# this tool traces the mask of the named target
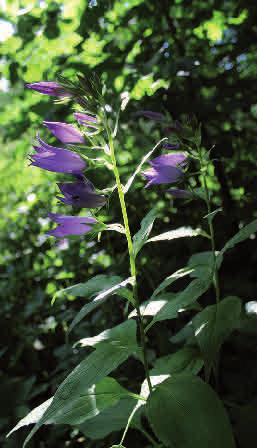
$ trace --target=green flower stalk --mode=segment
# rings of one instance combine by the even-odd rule
[[[127,210],[123,188],[121,182],[118,168],[115,153],[114,143],[110,127],[109,126],[107,118],[105,113],[104,117],[104,121],[107,134],[110,151],[110,154],[113,166],[113,170],[115,177],[123,219],[127,242],[130,264],[130,269],[131,275],[133,279],[133,289],[134,305],[136,309],[138,325],[140,333],[141,346],[143,354],[143,358],[145,373],[148,385],[150,392],[152,391],[152,387],[150,377],[146,349],[146,340],[144,327],[138,298],[137,275],[135,258],[128,217]]]
[[[210,192],[207,184],[206,173],[209,161],[209,157],[207,153],[207,160],[204,153],[204,156],[202,152],[201,148],[197,145],[197,150],[199,157],[200,169],[202,176],[203,180],[203,184],[205,196],[205,200],[208,214],[207,217],[209,229],[211,241],[211,246],[213,261],[213,270],[214,284],[216,299],[217,304],[220,299],[220,289],[219,282],[218,269],[216,257],[216,251],[215,236],[212,216],[211,215],[212,211],[211,204]]]

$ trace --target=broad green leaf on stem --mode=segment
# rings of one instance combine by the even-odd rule
[[[129,391],[120,386],[118,382],[114,379],[109,377],[106,377],[98,383],[90,387],[81,394],[74,403],[74,408],[72,413],[69,413],[68,419],[65,414],[61,414],[54,417],[49,423],[60,424],[68,424],[73,425],[81,423],[88,419],[89,419],[98,414],[103,410],[116,404],[123,397],[128,397]],[[52,397],[41,405],[33,410],[23,419],[18,423],[8,435],[8,436],[15,431],[24,426],[33,423],[37,423],[42,417],[51,404],[53,397]],[[135,399],[130,399],[134,402],[135,402]]]
[[[141,226],[139,231],[134,235],[133,240],[133,244],[134,256],[136,257],[139,252],[143,246],[146,242],[149,235],[152,229],[153,225],[154,222],[158,215],[158,211],[156,209],[152,209],[145,217],[141,222]]]
[[[142,316],[154,316],[171,300],[175,297],[175,293],[163,293],[158,296],[153,298],[153,299],[143,302],[140,306],[140,311]],[[129,314],[128,318],[132,318],[137,316],[137,312],[135,309]]]
[[[213,270],[213,264],[214,260],[213,257],[213,253],[210,251],[206,251],[204,252],[196,253],[191,256],[188,262],[188,267],[193,269],[193,272],[189,274],[191,277],[195,277],[201,279],[205,279],[206,277],[211,275]],[[218,269],[219,269],[222,262],[222,255],[220,255],[220,252],[216,251],[216,261]]]
[[[180,269],[174,273],[164,279],[160,284],[154,291],[151,297],[151,299],[152,299],[157,296],[161,292],[177,280],[185,276],[193,273],[194,269],[189,267],[185,267],[185,268]]]
[[[216,394],[210,386],[201,380],[198,376],[189,374],[175,374],[157,386],[149,398],[147,404],[147,415],[154,432],[159,439],[164,443],[166,447],[187,448],[235,448],[235,444],[231,426],[227,415],[222,403]]]
[[[169,241],[175,239],[189,237],[201,236],[208,237],[209,239],[209,235],[201,229],[193,229],[190,227],[182,227],[175,230],[168,231],[156,236],[149,239],[148,239],[147,243],[152,242],[165,241]]]
[[[241,300],[237,297],[228,297],[218,303],[207,307],[195,316],[192,320],[194,331],[196,337],[205,361],[206,378],[209,378],[212,368],[215,370],[216,361],[221,347],[226,338],[228,338],[232,331],[239,326],[240,322],[241,308]]]
[[[126,338],[128,334],[128,330],[130,327],[129,320],[126,321],[110,329],[108,329],[93,337],[84,338],[79,340],[76,345],[78,344],[82,347],[90,346],[93,347],[97,346],[99,343],[106,342],[121,348],[130,344],[130,341],[124,340],[124,334]],[[132,345],[134,345],[134,341],[132,341]]]
[[[234,247],[234,246],[247,239],[252,235],[257,232],[257,219],[256,219],[241,229],[229,240],[228,241],[223,248],[220,253],[222,255],[228,250]]]
[[[136,324],[133,320],[128,320],[123,327],[123,340],[116,345],[104,342],[98,344],[95,351],[85,358],[69,375],[58,388],[49,406],[26,439],[23,446],[25,447],[32,437],[43,424],[57,423],[78,424],[82,423],[87,417],[95,415],[99,412],[95,402],[95,395],[92,391],[92,396],[91,401],[85,399],[89,395],[88,389],[95,387],[104,378],[128,358],[132,353],[137,352],[138,348],[136,337]],[[92,407],[89,406],[92,400]]]
[[[90,279],[86,282],[77,284],[61,290],[57,292],[53,298],[53,303],[59,296],[66,295],[71,295],[77,297],[83,297],[90,298],[100,292],[102,292],[110,288],[122,280],[120,276],[109,276],[104,274],[100,274]]]
[[[204,280],[198,279],[193,280],[185,289],[175,295],[176,296],[165,305],[160,310],[155,316],[148,326],[147,330],[156,322],[164,320],[173,319],[177,317],[178,311],[193,304],[193,303],[207,291],[211,283],[211,279],[212,278],[208,277]]]
[[[171,375],[183,372],[188,372],[196,375],[203,368],[203,360],[200,355],[199,350],[191,347],[186,347],[170,355],[157,359],[152,370],[150,370],[150,378],[152,386],[156,386],[166,380]],[[144,410],[147,402],[142,400],[139,400],[136,405],[134,405],[132,409],[135,413],[132,420],[132,426],[139,427],[140,429],[140,422],[139,417]],[[144,397],[146,401],[150,394],[147,380],[145,379],[141,385],[140,396]],[[104,413],[111,413],[111,409],[107,409]]]
[[[90,302],[84,305],[75,317],[72,322],[70,326],[69,331],[73,331],[71,330],[87,315],[93,310],[100,305],[106,301],[108,297],[112,295],[117,294],[121,291],[121,295],[123,295],[123,289],[125,289],[126,285],[134,283],[132,277],[131,277],[114,285],[110,288],[104,290],[99,294]],[[116,279],[120,279],[119,277],[117,278],[116,276]]]
[[[150,373],[152,376],[156,375],[173,374],[177,373],[188,372],[197,375],[202,368],[204,363],[199,351],[200,350],[193,347],[185,347],[174,353],[157,359],[155,363],[153,368]]]
[[[79,426],[80,431],[84,434],[91,439],[102,439],[111,433],[123,429],[126,425],[129,417],[135,406],[135,399],[129,397],[120,399],[118,403],[101,411],[97,416],[86,421],[86,422]],[[137,414],[132,420],[130,427],[140,427],[140,422]]]
[[[185,277],[183,276],[189,275],[195,270],[188,267],[186,267],[177,271],[171,275],[165,278],[161,283],[154,291],[150,299],[144,302],[140,306],[140,311],[143,316],[155,316],[168,302],[174,298],[176,294],[168,292],[169,293],[161,292],[166,288],[179,279]],[[129,318],[136,317],[136,310],[134,310],[129,314]]]
[[[167,138],[162,138],[154,147],[154,148],[145,155],[133,174],[129,179],[126,184],[123,190],[125,194],[128,192],[136,176],[140,173],[141,169],[144,164],[149,158],[152,154],[163,141],[168,140]]]
[[[22,427],[35,423],[36,423],[40,420],[47,409],[50,405],[53,399],[53,397],[51,397],[40,405],[35,408],[28,414],[18,422],[18,423],[7,435],[8,438],[12,433],[16,431]]]
[[[169,339],[173,344],[180,344],[190,340],[195,339],[195,338],[192,322],[193,321],[189,321],[185,326],[181,328],[178,332]]]
[[[197,375],[203,366],[203,360],[200,356],[199,351],[194,348],[190,347],[186,347],[170,355],[157,359],[154,365],[153,369],[150,370],[150,378],[152,386],[155,386],[162,383],[164,381],[169,377],[174,374],[186,372]],[[146,399],[148,398],[150,393],[147,380],[145,379],[141,386],[140,395]],[[136,406],[138,409],[143,407],[146,403],[139,401]]]

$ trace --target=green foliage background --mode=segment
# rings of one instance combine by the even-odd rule
[[[55,198],[55,174],[28,167],[27,156],[30,152],[36,132],[44,119],[51,121],[72,120],[71,107],[57,104],[49,98],[24,89],[24,83],[42,80],[54,80],[58,72],[70,77],[79,72],[94,70],[101,74],[108,87],[108,102],[116,108],[121,92],[129,91],[131,100],[121,119],[121,129],[117,136],[118,156],[124,182],[143,156],[166,132],[161,125],[137,116],[138,110],[151,110],[168,114],[174,119],[195,115],[203,124],[203,137],[206,148],[215,145],[213,151],[214,163],[210,170],[209,181],[215,204],[224,208],[216,219],[218,248],[255,214],[256,189],[257,45],[257,6],[255,0],[119,0],[99,0],[88,5],[86,0],[42,1],[1,1],[0,20],[0,124],[1,128],[0,187],[1,220],[0,225],[1,301],[0,316],[1,336],[0,367],[0,407],[1,445],[9,448],[21,446],[25,430],[6,441],[5,434],[28,410],[50,396],[65,375],[80,359],[81,353],[66,343],[67,328],[82,301],[59,301],[51,308],[51,298],[57,290],[100,273],[123,274],[127,272],[126,246],[120,234],[104,235],[100,242],[75,239],[70,241],[68,247],[60,247],[43,235],[50,225],[46,218],[48,211],[61,210]],[[256,340],[257,328],[255,320],[225,345],[222,360],[222,393],[229,400],[231,396],[242,406],[248,404],[257,394]],[[164,189],[144,190],[144,183],[139,176],[128,198],[131,225],[134,232],[146,212],[157,203],[163,216],[154,226],[155,234],[185,225],[204,226],[202,205],[196,202],[189,203],[171,202]],[[165,276],[182,267],[192,253],[208,249],[204,240],[197,239],[147,245],[139,261],[141,286],[140,295],[143,301]],[[248,240],[238,252],[232,251],[221,269],[223,295],[236,294],[247,302],[256,298],[256,246],[254,240]],[[120,322],[123,315],[123,304],[114,299],[83,322],[74,333],[71,343],[88,335],[93,335]],[[30,446],[81,446],[85,442],[81,434],[61,426],[41,430]],[[168,324],[160,323],[151,332],[149,356],[152,360],[175,349],[169,338],[185,324],[182,319]],[[240,447],[249,447],[249,429],[256,431],[247,416],[254,413],[251,406],[242,416],[232,408],[232,418],[240,423],[237,430]],[[127,386],[129,376],[136,382],[144,376],[130,361],[118,370]],[[103,169],[89,175],[99,188],[111,185],[109,174]],[[121,217],[114,195],[105,218],[111,222],[119,222]],[[128,437],[127,446],[147,446],[140,434],[133,429]],[[105,442],[86,442],[86,446],[99,448],[115,441],[115,437],[109,436]],[[11,24],[13,28],[9,39],[5,30]],[[206,297],[207,303],[212,301],[211,295]],[[256,398],[252,406],[256,410]]]

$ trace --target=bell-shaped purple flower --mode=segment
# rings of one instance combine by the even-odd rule
[[[82,145],[85,141],[83,136],[73,125],[65,123],[59,122],[50,122],[44,121],[43,124],[52,132],[55,137],[59,139],[62,143],[68,144],[77,143],[82,143]]]
[[[181,167],[185,165],[187,161],[187,156],[183,153],[173,153],[169,154],[164,154],[155,158],[150,161],[149,160],[150,165],[154,167],[159,166],[169,166],[176,167],[181,166]]]
[[[76,120],[77,120],[80,125],[82,125],[96,129],[97,129],[97,125],[98,121],[96,117],[91,115],[86,114],[79,112],[77,112],[73,114]]]
[[[146,178],[148,182],[146,188],[150,187],[152,185],[157,184],[161,184],[174,183],[179,180],[183,173],[182,169],[186,162],[186,155],[182,153],[175,153],[173,154],[168,154],[162,155],[150,161],[151,168],[141,173]]]
[[[30,89],[34,90],[42,94],[53,96],[62,97],[67,97],[71,96],[71,94],[65,91],[65,90],[61,85],[56,82],[52,82],[40,81],[42,82],[30,83],[26,84],[26,87]]]
[[[52,213],[49,213],[48,215],[52,221],[59,225],[54,229],[47,232],[47,235],[53,236],[58,238],[62,238],[71,235],[82,235],[92,230],[92,225],[97,223],[96,219],[91,217],[69,216]]]
[[[77,154],[69,150],[61,148],[51,146],[46,143],[38,136],[37,137],[40,146],[33,146],[37,154],[30,155],[31,165],[36,166],[49,171],[73,174],[81,174],[86,167],[85,161]]]
[[[104,195],[96,194],[93,184],[89,180],[84,178],[83,180],[79,180],[75,182],[57,183],[59,188],[64,197],[57,196],[57,198],[65,204],[74,206],[80,208],[97,208],[104,205],[106,202]]]

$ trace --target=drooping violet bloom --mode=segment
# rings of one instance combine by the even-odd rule
[[[175,150],[179,149],[180,145],[179,143],[175,144],[168,143],[164,143],[163,146],[164,149],[171,150]]]
[[[59,122],[50,122],[44,121],[43,124],[52,132],[55,137],[59,139],[62,143],[70,144],[75,143],[82,143],[82,145],[85,141],[83,136],[73,125],[65,123]]]
[[[136,115],[143,115],[145,117],[155,121],[163,121],[164,117],[164,115],[158,112],[156,112],[148,110],[139,110]]]
[[[97,208],[104,205],[106,202],[104,195],[97,194],[92,183],[88,179],[84,178],[83,180],[78,180],[74,182],[59,183],[57,184],[60,190],[64,197],[57,196],[57,198],[65,204],[74,206],[80,208]]]
[[[151,168],[141,173],[146,178],[148,182],[145,188],[147,188],[155,184],[159,184],[174,183],[180,179],[183,174],[182,168],[186,163],[186,155],[182,153],[178,153],[174,154],[168,154],[162,155],[148,162],[151,166]]]
[[[183,153],[172,153],[170,154],[164,154],[153,159],[154,160],[149,161],[150,164],[155,167],[160,165],[177,167],[178,166],[183,166],[185,165],[187,160],[187,156]]]
[[[191,192],[186,190],[180,189],[176,189],[170,188],[172,189],[168,189],[166,192],[177,198],[188,198],[192,196]]]
[[[65,91],[65,90],[61,85],[56,82],[52,82],[40,81],[42,82],[30,83],[26,84],[26,87],[30,89],[34,90],[42,94],[53,96],[62,97],[67,97],[71,96],[71,94]]]
[[[77,174],[81,174],[86,167],[85,161],[77,154],[69,150],[61,148],[51,146],[46,143],[37,135],[37,139],[39,143],[39,146],[34,146],[36,153],[30,156],[31,164],[32,166],[36,166],[49,171],[61,173]]]
[[[97,125],[96,127],[98,121],[96,117],[91,115],[86,114],[79,112],[74,113],[75,120],[77,120],[80,125],[82,125],[96,129],[97,129]]]
[[[49,213],[48,215],[52,221],[53,221],[59,225],[52,230],[48,231],[47,235],[56,237],[61,238],[71,235],[82,235],[92,230],[92,225],[97,223],[96,219],[91,217],[69,216],[52,213]]]

